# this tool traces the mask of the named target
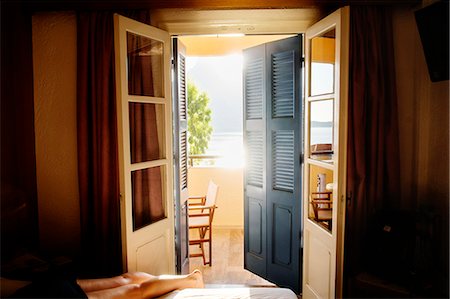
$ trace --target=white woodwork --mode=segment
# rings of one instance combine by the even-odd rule
[[[303,298],[334,298],[342,296],[342,279],[345,212],[346,160],[347,130],[347,107],[348,87],[349,7],[343,7],[310,27],[306,32],[305,43],[305,122],[305,160],[303,208],[304,232]],[[335,28],[335,38],[334,93],[324,95],[310,96],[310,83],[311,39]],[[309,125],[310,116],[309,107],[310,102],[325,99],[334,99],[333,143],[334,147],[333,163],[327,163],[310,158]],[[316,190],[310,190],[310,165],[316,165],[333,171],[333,193],[332,230],[330,231],[322,227],[308,217],[310,192]]]
[[[116,88],[118,128],[119,159],[121,206],[122,249],[124,269],[128,271],[144,271],[155,275],[175,273],[173,190],[172,119],[172,111],[170,67],[170,55],[171,47],[169,34],[163,30],[117,15],[114,16],[115,44]],[[126,35],[129,32],[159,41],[163,44],[163,97],[134,96],[128,94],[127,61],[127,44]],[[135,170],[144,169],[161,165],[162,170],[163,200],[166,218],[146,226],[133,232],[132,213],[132,199],[131,172]],[[159,132],[160,144],[164,158],[157,160],[139,163],[131,164],[129,124],[129,114],[128,107],[130,102],[149,103],[158,104],[156,107]]]
[[[320,18],[321,13],[320,9],[314,8],[303,8],[301,9],[235,9],[231,10],[225,9],[212,10],[194,9],[185,10],[175,9],[157,9],[152,11],[151,15],[152,25],[165,30],[174,35],[216,34],[290,34],[299,32],[303,32],[317,20]]]

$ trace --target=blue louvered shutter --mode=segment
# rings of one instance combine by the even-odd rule
[[[266,75],[265,52],[265,45],[261,45],[244,51],[244,72],[243,76],[244,94],[244,142],[246,154],[246,166],[244,174],[244,262],[245,268],[263,277],[266,277],[266,261],[267,257],[266,253],[267,249],[266,242],[266,198],[265,194],[266,184],[265,170],[266,166],[266,132],[265,128],[266,118],[265,114],[266,98]]]
[[[289,287],[295,291],[300,292],[301,270],[300,226],[301,222],[301,178],[300,151],[302,147],[301,130],[302,126],[301,117],[302,113],[300,75],[301,71],[300,58],[301,37],[293,37],[244,50],[244,141],[246,153],[246,166],[244,174],[244,262],[245,268],[280,286]]]
[[[277,285],[286,286],[298,291],[300,290],[301,272],[302,268],[301,263],[300,233],[301,229],[301,176],[300,153],[302,146],[301,130],[302,126],[302,116],[300,76],[301,65],[300,56],[301,39],[297,37],[274,42],[266,45],[266,60],[268,71],[268,84],[267,88],[269,97],[267,101],[267,130],[266,134],[267,142],[267,179],[269,183],[266,190],[267,202],[267,251],[270,257],[267,261],[267,278],[272,281],[276,281]]]

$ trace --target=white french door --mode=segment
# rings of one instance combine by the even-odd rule
[[[349,26],[349,8],[345,7],[326,17],[306,30],[305,42],[305,148],[303,208],[304,230],[303,298],[334,298],[342,296],[343,240],[344,236],[346,167],[348,66]]]
[[[124,268],[128,271],[145,271],[155,275],[175,273],[174,230],[172,120],[172,107],[170,83],[170,63],[171,47],[169,34],[161,30],[116,14],[114,18],[115,42],[116,92],[117,106],[120,182],[123,255]]]

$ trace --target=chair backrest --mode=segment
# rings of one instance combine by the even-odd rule
[[[219,186],[216,184],[211,180],[210,179],[208,186],[208,188],[206,196],[205,206],[214,206],[216,202],[217,195]]]

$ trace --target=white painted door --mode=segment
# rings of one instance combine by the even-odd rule
[[[115,14],[114,21],[117,113],[120,179],[123,256],[124,268],[128,271],[144,271],[155,275],[175,273],[173,178],[172,131],[172,106],[170,84],[170,37],[167,32]]]
[[[315,24],[306,31],[305,41],[305,153],[303,209],[304,229],[303,298],[334,298],[342,296],[343,237],[344,237],[346,158],[348,66],[349,31],[349,7],[338,10]]]

